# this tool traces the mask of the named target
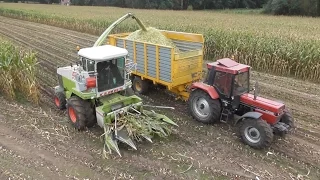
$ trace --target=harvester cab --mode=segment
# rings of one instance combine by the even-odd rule
[[[148,111],[143,109],[142,100],[131,91],[131,82],[129,78],[131,72],[135,67],[134,62],[128,58],[128,50],[110,45],[105,45],[101,46],[97,46],[80,49],[78,53],[80,60],[74,65],[63,67],[57,69],[59,85],[55,87],[55,104],[61,110],[66,108],[70,121],[76,129],[81,130],[98,124],[104,131],[105,146],[110,150],[115,150],[121,157],[117,142],[122,142],[136,149],[134,142],[131,138],[138,140],[142,137],[150,142],[152,136],[156,133],[168,136],[167,125],[177,125],[167,117],[163,115],[158,114],[153,111]],[[137,125],[136,129],[131,128]]]
[[[255,148],[263,148],[270,145],[274,134],[285,135],[294,125],[294,121],[291,114],[283,103],[271,100],[258,96],[259,90],[258,82],[252,90],[250,87],[250,66],[242,64],[228,58],[224,58],[207,64],[208,72],[204,82],[196,82],[192,84],[191,89],[192,91],[189,98],[189,105],[190,111],[194,119],[203,123],[224,122],[239,126],[240,136],[245,143]],[[250,94],[253,89],[254,94]]]

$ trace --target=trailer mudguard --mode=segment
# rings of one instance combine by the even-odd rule
[[[258,119],[262,117],[260,116],[264,115],[258,112],[248,112],[246,113],[236,120],[235,125],[242,121],[244,118],[249,118]]]
[[[190,88],[191,90],[200,89],[204,91],[209,94],[212,99],[218,99],[219,97],[219,95],[214,87],[201,82],[196,82],[192,84]]]

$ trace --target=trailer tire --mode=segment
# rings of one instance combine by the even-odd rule
[[[132,86],[134,91],[139,93],[140,94],[146,94],[148,92],[149,86],[148,82],[146,80],[142,80],[140,77],[136,76],[135,75],[133,82],[133,86]]]
[[[209,124],[217,122],[220,120],[221,108],[221,104],[219,100],[217,99],[213,99],[205,92],[201,90],[195,90],[191,93],[188,101],[189,111],[194,119],[205,124]],[[197,107],[197,106],[201,106],[202,107]]]
[[[252,147],[252,148],[259,149],[265,148],[270,146],[273,140],[273,135],[274,137],[273,131],[270,125],[265,121],[260,118],[258,119],[248,118],[241,121],[239,131],[240,129],[240,135],[243,142],[248,145]]]
[[[66,98],[63,92],[57,92],[56,94],[55,92],[54,98],[55,106],[60,110],[66,109],[66,105],[67,101],[66,103]]]
[[[95,119],[93,108],[91,107],[91,103],[80,98],[76,96],[73,96],[69,98],[67,104],[67,109],[69,119],[76,129],[80,131],[85,129],[85,127],[91,127],[95,124],[96,118]]]

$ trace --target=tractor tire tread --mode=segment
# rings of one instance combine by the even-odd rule
[[[271,146],[273,139],[274,136],[273,131],[270,125],[265,121],[261,119],[254,119],[248,118],[250,119],[243,120],[241,123],[240,129],[240,133],[244,142],[250,146],[256,149],[262,149]],[[245,136],[243,133],[246,126],[243,125],[248,124],[252,126],[253,126],[258,129],[262,129],[263,130],[262,133],[260,131],[262,138],[261,136],[262,140],[260,142],[260,143],[254,145],[249,142],[249,143],[245,140]]]
[[[194,90],[190,95],[190,97],[188,101],[189,111],[191,114],[192,118],[196,120],[205,124],[210,124],[218,122],[220,120],[221,108],[221,104],[219,100],[217,99],[212,99],[207,93],[202,90]],[[192,105],[193,107],[192,101],[194,96],[200,96],[205,98],[208,102],[211,110],[211,114],[209,118],[206,120],[201,120],[192,112],[194,111]]]
[[[282,118],[281,117],[281,122],[282,122],[290,126],[290,128],[295,128],[295,125],[293,116],[291,112],[286,108],[285,110],[284,108],[284,114]]]

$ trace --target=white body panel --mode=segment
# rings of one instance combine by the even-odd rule
[[[86,58],[97,61],[104,61],[110,59],[127,56],[128,52],[126,49],[110,45],[106,45],[102,46],[92,47],[80,49],[78,52],[78,56],[79,55]]]

